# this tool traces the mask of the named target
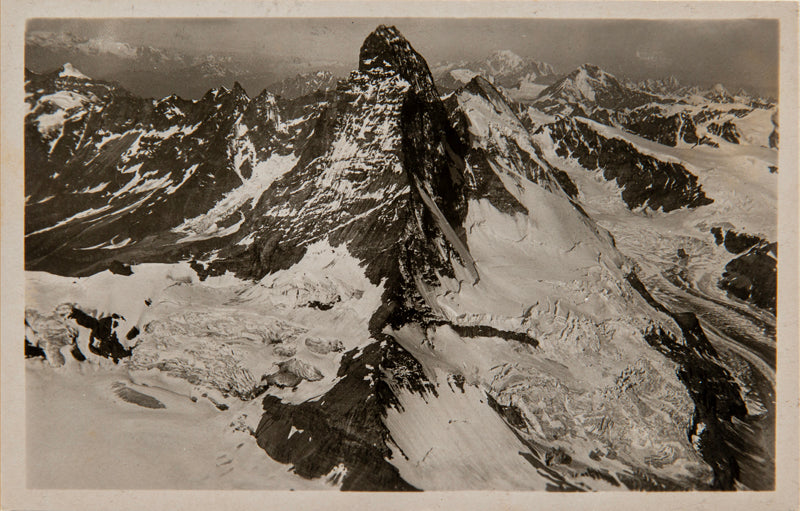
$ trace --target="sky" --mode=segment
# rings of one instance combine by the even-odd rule
[[[494,50],[507,49],[520,55],[551,63],[559,73],[567,73],[582,63],[593,63],[618,76],[634,79],[676,77],[681,83],[708,86],[720,82],[733,91],[741,87],[760,94],[778,96],[778,23],[772,20],[612,20],[444,18],[355,18],[169,19],[37,19],[28,21],[28,33],[72,34],[78,39],[120,42],[132,46],[148,46],[195,55],[226,53],[269,66],[277,59],[313,62],[321,66],[336,62],[351,70],[357,66],[358,51],[365,37],[380,23],[395,25],[430,64],[445,61],[482,59]],[[34,70],[38,65],[29,58],[26,64]]]

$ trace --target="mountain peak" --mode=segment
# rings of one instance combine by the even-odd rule
[[[385,72],[392,72],[409,82],[416,93],[431,101],[438,97],[429,68],[426,62],[413,48],[401,33],[393,26],[380,25],[366,38],[360,50],[359,61],[359,71],[364,73]]]
[[[328,70],[317,70],[319,71],[299,73],[292,77],[288,77],[267,87],[273,93],[286,99],[292,99],[319,91],[324,91],[334,89],[338,82],[338,77]]]
[[[523,58],[510,50],[496,50],[489,55],[487,61],[492,67],[507,70],[511,70],[519,68],[523,66],[525,62]]]
[[[475,75],[463,89],[480,95],[491,101],[495,102],[504,103],[506,100],[493,83],[483,76],[481,75]]]
[[[368,35],[361,47],[359,57],[359,71],[365,71],[379,67],[396,67],[397,60],[416,52],[411,48],[410,44],[394,26],[379,25],[375,30]]]
[[[605,71],[598,66],[594,64],[589,63],[585,63],[577,68],[576,73],[584,72],[593,78],[600,78],[604,75],[609,75]]]
[[[394,25],[388,25],[380,24],[372,33],[385,39],[389,42],[401,41],[407,43],[409,43]]]
[[[720,102],[727,102],[733,99],[728,90],[720,83],[717,83],[704,95],[708,98]]]
[[[274,101],[275,97],[274,93],[265,88],[266,89],[262,89],[260,93],[256,96],[255,96],[254,100],[261,101]]]
[[[359,61],[359,71],[366,71],[380,67],[392,67],[398,72],[401,62],[416,57],[422,59],[413,49],[410,44],[394,26],[379,25],[374,31],[367,36],[360,50]]]
[[[233,91],[235,95],[240,96],[249,97],[246,92],[244,88],[242,86],[238,81],[235,81],[233,85],[232,91]]]
[[[583,64],[568,75],[542,91],[536,101],[543,108],[548,109],[547,113],[573,107],[577,105],[592,105],[610,109],[627,108],[633,108],[652,101],[654,96],[639,89],[637,85],[631,83],[623,84],[614,76],[594,64]]]
[[[67,77],[85,80],[89,80],[90,78],[81,72],[70,63],[66,62],[61,68],[58,75],[60,77]]]
[[[647,79],[636,82],[627,79],[624,84],[628,88],[641,90],[646,92],[660,94],[672,94],[678,91],[681,87],[680,83],[676,77],[671,75],[662,79]]]
[[[520,122],[510,106],[510,101],[497,87],[484,77],[480,75],[476,75],[468,84],[461,89],[478,95],[484,98],[493,106],[496,113],[503,115],[503,114],[517,122]]]

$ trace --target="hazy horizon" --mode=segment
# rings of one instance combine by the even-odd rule
[[[709,86],[719,82],[732,91],[742,88],[761,95],[778,96],[778,24],[776,20],[645,20],[571,19],[323,18],[196,19],[192,18],[121,19],[32,19],[27,24],[26,66],[39,73],[70,59],[92,77],[117,80],[139,94],[160,96],[172,86],[172,92],[196,95],[203,87],[224,85],[239,74],[249,92],[256,92],[270,83],[312,69],[330,69],[342,73],[357,67],[359,49],[365,37],[379,24],[395,25],[432,67],[439,62],[483,59],[495,50],[510,50],[521,56],[547,62],[563,75],[583,63],[593,63],[622,78],[636,79],[675,77],[683,84]],[[208,78],[208,83],[182,83],[180,76],[171,76],[171,67],[142,69],[135,49],[149,46],[165,54],[181,54],[198,59],[221,57],[230,74]]]

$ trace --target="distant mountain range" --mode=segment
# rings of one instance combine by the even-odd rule
[[[339,62],[270,57],[225,53],[192,54],[147,45],[135,46],[106,37],[87,38],[61,32],[31,31],[26,36],[26,63],[31,70],[45,71],[55,68],[66,62],[71,62],[91,75],[118,82],[131,91],[146,97],[162,97],[173,93],[190,98],[200,97],[209,88],[229,86],[236,80],[249,89],[265,88],[280,95],[296,97],[312,90],[333,88],[338,80],[347,75],[347,66]],[[533,101],[549,86],[571,74],[558,73],[553,65],[528,57],[523,57],[509,50],[494,50],[483,59],[436,63],[430,67],[438,88],[444,92],[454,90],[466,84],[477,74],[503,89],[512,99],[525,102]],[[776,101],[769,99],[760,99],[741,90],[732,95],[720,84],[708,89],[682,85],[672,76],[662,80],[650,79],[637,82],[622,79],[623,87],[648,93],[686,97],[696,95],[727,102],[737,97],[756,99],[764,104]]]
[[[292,99],[309,94],[314,92],[334,89],[340,78],[328,71],[315,71],[317,72],[301,73],[293,76],[267,86],[267,90],[277,95],[288,99]]]
[[[551,84],[558,77],[552,65],[529,58],[524,58],[508,50],[499,50],[490,54],[486,59],[482,60],[453,63],[444,63],[434,66],[432,70],[438,87],[444,91],[453,90],[463,86],[476,76],[480,75],[495,85],[503,88],[517,99],[534,99],[545,86]]]
[[[145,97],[162,97],[174,93],[187,98],[198,98],[209,88],[229,86],[236,80],[250,88],[260,88],[300,73],[311,73],[323,69],[343,74],[348,70],[341,63],[329,61],[312,61],[293,58],[217,52],[213,53],[194,54],[150,46],[134,46],[108,38],[83,38],[67,33],[31,31],[26,36],[26,65],[33,70],[46,71],[59,66],[65,62],[71,62],[92,76],[121,83],[126,89]]]

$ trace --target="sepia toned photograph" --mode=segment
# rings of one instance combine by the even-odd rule
[[[779,226],[779,194],[796,180],[796,147],[788,168],[782,126],[781,23],[776,17],[646,19],[522,16],[396,16],[98,17],[49,17],[44,11],[23,18],[20,123],[20,227],[18,329],[25,337],[2,338],[21,372],[23,479],[26,490],[247,490],[338,492],[709,492],[768,494],[777,490],[778,371],[795,369],[779,360],[779,331],[797,359],[796,332],[781,330],[796,323],[796,304],[779,302],[778,290],[796,295],[796,276],[777,272],[779,257],[796,257],[796,231]]]

